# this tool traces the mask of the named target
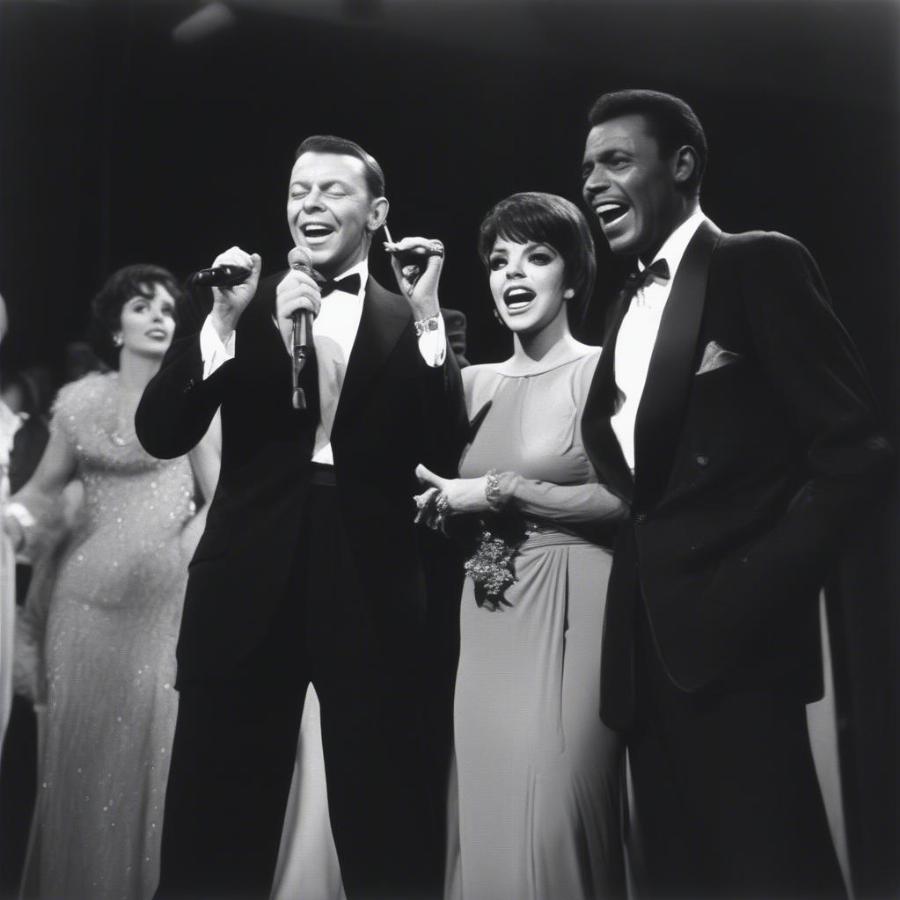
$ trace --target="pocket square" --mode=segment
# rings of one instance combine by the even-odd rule
[[[725,366],[739,362],[743,357],[738,353],[725,349],[715,341],[710,341],[705,348],[700,366],[695,374],[700,375],[714,371]]]

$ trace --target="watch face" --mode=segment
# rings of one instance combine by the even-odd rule
[[[439,330],[439,316],[434,316],[419,320],[414,322],[415,330],[418,337],[429,331],[435,331]]]

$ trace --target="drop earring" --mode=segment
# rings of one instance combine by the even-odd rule
[[[115,347],[120,348],[123,346],[124,341],[121,333],[117,333],[113,335],[113,343]]]

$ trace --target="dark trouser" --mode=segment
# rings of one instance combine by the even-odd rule
[[[295,577],[265,641],[229,680],[189,684],[182,688],[166,805],[159,898],[268,897],[293,767],[302,701],[310,679],[319,694],[331,823],[348,898],[425,898],[440,894],[441,863],[437,809],[429,783],[427,750],[422,727],[422,679],[418,676],[421,647],[395,644],[373,621],[371,600],[378,601],[377,585],[363,591],[342,529],[334,487],[313,485],[307,505],[303,550],[295,570]]]
[[[0,898],[17,898],[19,892],[36,792],[37,732],[36,718],[30,701],[20,696],[14,696],[2,754],[2,768],[0,772]]]
[[[828,827],[810,752],[804,702],[774,687],[753,691],[682,693],[666,677],[655,650],[642,603],[636,637],[636,724],[629,740],[629,758],[633,776],[635,819],[631,842],[639,898],[726,898],[730,900],[800,900],[846,896]]]

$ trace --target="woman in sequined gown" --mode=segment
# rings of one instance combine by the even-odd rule
[[[32,480],[16,497],[4,525],[20,546],[35,551],[51,528],[53,509],[72,478],[83,483],[83,500],[72,531],[52,566],[45,559],[25,612],[25,630],[34,641],[39,664],[34,692],[37,703],[45,703],[38,773],[38,795],[23,886],[26,898],[150,898],[157,884],[164,795],[176,713],[175,652],[188,564],[201,524],[194,510],[195,477],[203,493],[211,489],[217,476],[215,450],[205,443],[192,459],[156,460],[144,452],[134,436],[133,415],[142,390],[158,367],[173,335],[176,286],[171,274],[154,266],[133,266],[113,274],[94,302],[95,324],[108,327],[110,343],[118,348],[118,371],[90,375],[61,389],[56,401],[49,444]]]
[[[449,516],[448,529],[478,516],[482,528],[515,552],[508,565],[489,554],[489,543],[471,558],[461,602],[461,647],[455,698],[455,752],[457,768],[458,829],[451,828],[446,897],[467,900],[574,900],[623,896],[624,872],[620,827],[622,739],[599,721],[600,641],[614,523],[625,514],[624,504],[599,482],[582,445],[580,419],[600,350],[573,340],[568,322],[578,321],[592,290],[595,253],[586,220],[572,204],[552,194],[518,194],[496,205],[482,224],[478,250],[487,266],[497,317],[513,334],[513,355],[502,363],[472,366],[463,371],[469,415],[475,433],[460,462],[458,479],[440,479],[420,466],[420,478],[430,487],[417,499],[426,522]]]

